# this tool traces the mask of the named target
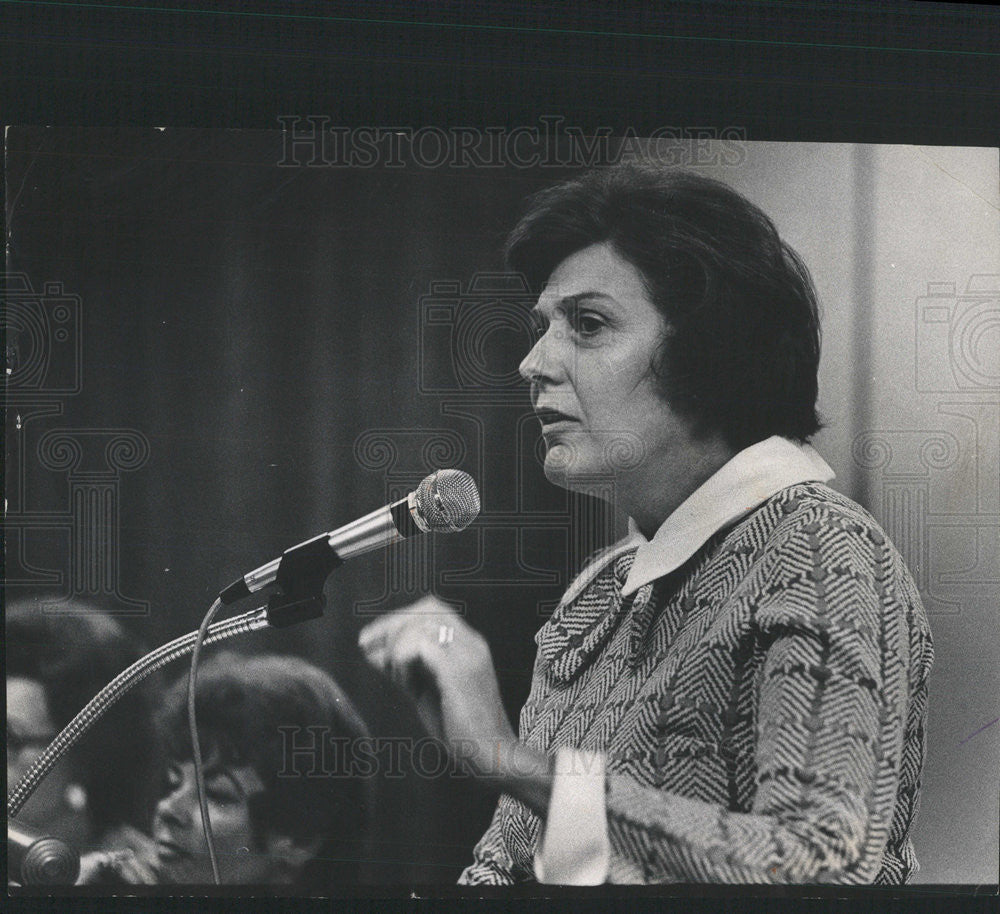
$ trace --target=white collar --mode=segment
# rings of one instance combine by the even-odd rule
[[[737,454],[696,490],[668,516],[651,540],[646,540],[630,518],[628,542],[630,549],[639,543],[633,565],[622,591],[624,596],[630,595],[646,584],[675,570],[691,557],[709,538],[759,506],[784,488],[808,481],[827,482],[834,478],[834,471],[810,445],[799,445],[781,436],[772,436],[745,449]]]
[[[645,538],[630,518],[628,535],[594,558],[570,585],[560,602],[563,606],[574,600],[608,563],[627,551],[638,548],[630,574],[623,588],[623,595],[628,596],[644,585],[675,570],[686,561],[714,534],[756,508],[785,487],[808,481],[827,482],[834,478],[834,471],[811,446],[798,444],[779,436],[774,436],[740,451],[693,493],[666,519],[650,541]]]

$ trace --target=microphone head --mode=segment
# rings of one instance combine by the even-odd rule
[[[425,478],[414,492],[414,506],[430,532],[458,532],[468,526],[480,512],[480,498],[476,483],[468,473],[454,469],[443,469],[435,472]]]

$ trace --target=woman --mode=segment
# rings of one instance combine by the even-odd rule
[[[208,805],[221,884],[284,887],[295,893],[326,893],[356,881],[372,812],[369,782],[354,778],[348,767],[337,763],[336,747],[365,736],[365,726],[345,694],[325,672],[299,658],[273,655],[245,656],[227,651],[208,657],[199,668],[196,707]],[[213,875],[203,830],[188,727],[186,674],[167,691],[159,719],[165,742],[164,774],[147,845],[83,861],[83,883],[213,884]]]
[[[46,613],[40,601],[21,599],[6,605],[7,783],[12,789],[47,745],[107,683],[144,653],[116,620],[95,605],[72,603],[72,612]],[[82,853],[120,841],[124,833],[147,828],[154,798],[149,786],[155,752],[148,683],[123,698],[70,753],[65,756],[39,785],[17,817],[20,822],[69,842]]]
[[[540,632],[532,684],[516,737],[505,718],[487,645],[454,613],[435,601],[381,618],[361,632],[361,645],[371,663],[404,684],[468,770],[502,793],[494,818],[460,881],[472,884],[541,881],[572,883],[684,881],[902,883],[917,867],[909,835],[918,800],[931,639],[920,597],[899,555],[870,514],[826,485],[833,473],[806,441],[820,428],[815,410],[820,329],[809,273],[763,213],[727,186],[692,174],[627,165],[584,175],[540,194],[508,240],[508,262],[541,291],[535,311],[542,333],[522,364],[546,444],[545,475],[559,486],[586,491],[586,479],[612,479],[615,502],[630,516],[630,535],[587,565]]]

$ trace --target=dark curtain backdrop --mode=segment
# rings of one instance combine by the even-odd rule
[[[593,523],[583,525],[593,541],[568,545],[570,520],[589,508],[544,481],[525,387],[489,380],[514,371],[529,341],[516,319],[487,320],[470,345],[487,382],[452,383],[459,344],[446,319],[421,335],[421,302],[435,283],[469,285],[477,272],[500,269],[502,241],[527,194],[565,173],[478,169],[283,167],[280,132],[12,130],[7,146],[8,276],[23,276],[37,295],[24,306],[46,309],[45,285],[79,297],[82,388],[75,395],[46,392],[52,378],[13,390],[7,417],[8,593],[58,601],[73,591],[70,487],[109,467],[54,467],[38,448],[44,435],[62,428],[89,445],[112,429],[132,430],[149,443],[143,465],[116,473],[118,511],[111,540],[93,546],[99,552],[116,551],[118,583],[110,601],[130,628],[152,646],[194,629],[220,587],[300,541],[368,512],[436,466],[460,466],[480,479],[484,521],[472,532],[362,558],[338,570],[327,584],[326,618],[242,643],[243,648],[299,652],[331,671],[353,696],[379,736],[421,736],[410,706],[359,661],[356,632],[373,613],[411,600],[428,587],[458,604],[490,641],[511,719],[527,694],[536,630],[568,581],[568,550],[577,559],[606,534]],[[451,882],[464,864],[496,801],[452,780],[410,772],[385,781],[379,840],[369,878],[379,882]],[[50,374],[71,356],[51,340],[32,344],[30,337],[7,340],[14,359],[31,360],[31,345],[49,346]],[[481,315],[491,296],[477,293],[460,307]],[[48,512],[57,519],[47,528],[19,522]],[[518,513],[536,516],[535,522],[516,523]]]

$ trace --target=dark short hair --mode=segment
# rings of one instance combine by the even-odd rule
[[[653,365],[668,404],[691,422],[696,433],[721,432],[729,445],[737,450],[776,434],[804,442],[822,426],[816,414],[820,333],[816,295],[807,269],[795,251],[782,241],[768,216],[729,186],[697,174],[634,162],[590,171],[542,191],[530,199],[529,209],[508,237],[506,248],[507,265],[524,274],[532,288],[539,292],[557,265],[570,255],[593,244],[607,242],[642,274],[650,299],[665,317],[670,330]]]
[[[44,691],[50,715],[57,730],[61,730],[108,683],[145,653],[141,645],[113,618],[95,604],[72,602],[72,613],[47,613],[37,600],[23,598],[6,605],[6,676],[38,680]],[[88,811],[97,834],[123,822],[146,828],[151,807],[150,775],[156,751],[149,685],[145,682],[122,697],[68,754],[67,760],[73,769],[73,776],[87,789]]]
[[[357,852],[367,835],[372,812],[370,784],[337,770],[327,771],[306,753],[285,758],[286,737],[278,728],[295,727],[294,746],[311,746],[314,739],[355,739],[368,734],[364,722],[345,693],[327,673],[299,657],[270,654],[246,655],[226,650],[207,657],[199,666],[196,701],[199,738],[204,759],[216,756],[222,764],[253,767],[264,783],[264,794],[251,804],[252,822],[259,839],[269,830],[301,839],[323,838],[327,849],[321,850],[319,864],[328,877],[339,868],[341,876],[355,872],[358,860],[345,860],[345,850]],[[167,754],[179,760],[192,757],[187,711],[188,676],[184,672],[166,692],[158,720]]]

